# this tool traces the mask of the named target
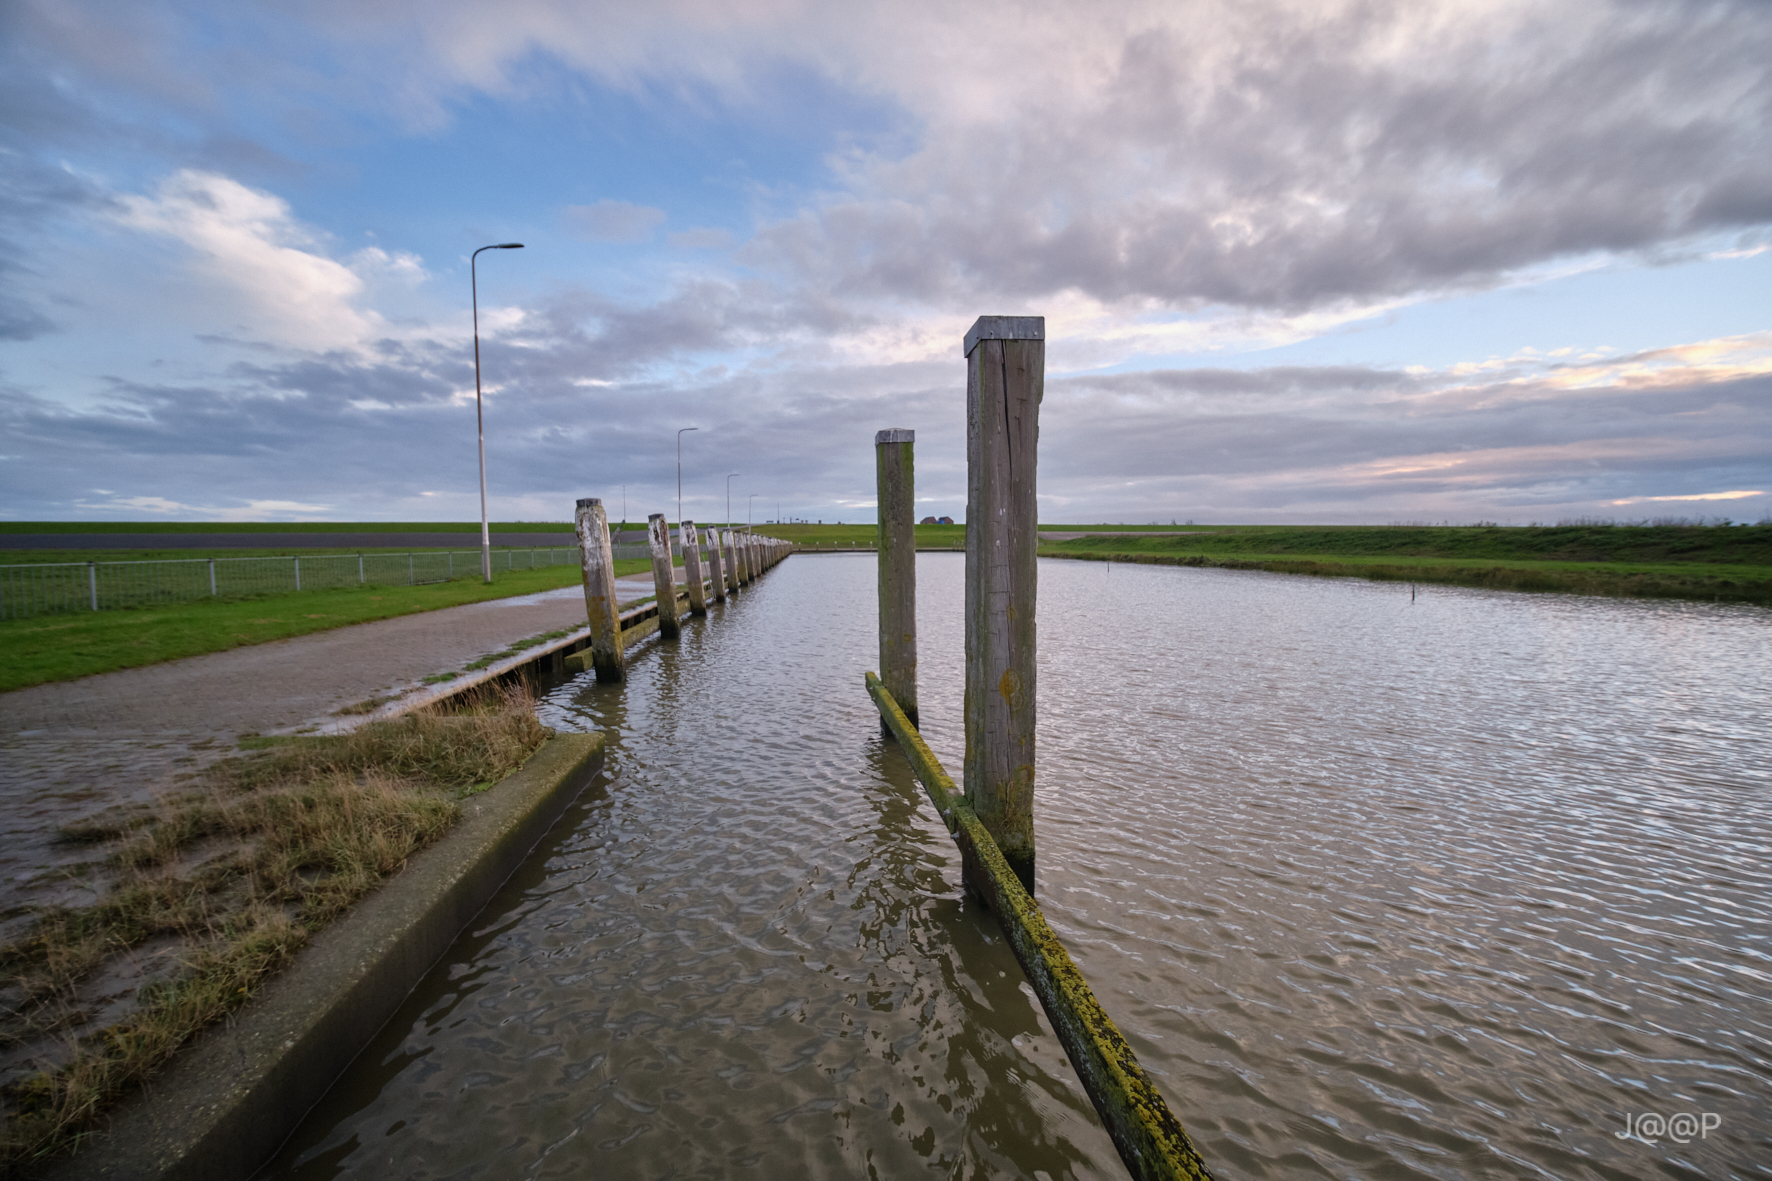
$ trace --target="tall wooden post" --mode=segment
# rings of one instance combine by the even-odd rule
[[[747,533],[740,533],[736,539],[739,547],[741,566],[744,572],[744,581],[748,586],[755,581],[756,573],[754,562],[754,553],[751,543],[751,536]]]
[[[662,638],[673,639],[679,635],[671,546],[668,525],[663,514],[651,514],[648,519],[650,552],[654,576],[660,634]]]
[[[581,551],[584,589],[589,628],[593,670],[598,681],[618,681],[624,678],[624,659],[611,542],[604,508],[597,497],[577,500],[575,530]]]
[[[880,680],[913,725],[918,723],[917,697],[916,598],[915,577],[913,431],[909,429],[887,429],[875,433],[878,507],[877,584]]]
[[[707,536],[707,542],[709,561],[709,579],[714,601],[723,603],[726,599],[727,593],[723,571],[721,533],[720,529],[711,529]]]
[[[679,523],[691,615],[705,616],[707,612],[700,555],[700,542],[698,532],[692,521],[685,520]]]
[[[1035,883],[1034,798],[1035,776],[1035,629],[1037,529],[1036,474],[1038,411],[1044,390],[1044,317],[980,317],[963,341],[967,363],[968,504],[966,524],[966,646],[964,791],[972,807],[1031,896]]]

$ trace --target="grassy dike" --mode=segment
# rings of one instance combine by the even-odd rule
[[[1042,545],[1040,555],[1051,557],[1234,569],[1456,585],[1495,589],[1772,604],[1772,523],[1744,526],[1368,527],[1195,527],[1209,531],[1180,536],[1093,536]]]
[[[547,739],[525,690],[479,693],[450,713],[435,709],[368,725],[345,736],[288,740],[215,765],[154,807],[113,809],[62,832],[64,842],[103,845],[111,887],[96,905],[44,912],[20,941],[0,948],[0,1037],[46,1068],[0,1087],[0,1174],[63,1152],[206,1027],[239,1010],[309,939],[456,824],[467,801],[516,771]],[[119,982],[143,977],[145,981],[118,1010]]]
[[[0,692],[276,640],[359,623],[575,585],[582,578],[577,566],[564,565],[498,573],[490,586],[476,576],[414,587],[365,586],[308,591],[241,599],[208,600],[161,606],[42,616],[0,622]],[[618,576],[650,569],[644,560],[617,561]]]

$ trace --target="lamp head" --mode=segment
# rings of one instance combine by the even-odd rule
[[[501,249],[519,249],[524,248],[524,244],[520,243],[507,243],[498,245],[494,248]]]

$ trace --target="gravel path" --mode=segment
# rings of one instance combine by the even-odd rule
[[[38,905],[89,905],[103,889],[103,875],[94,872],[95,849],[55,844],[56,830],[71,821],[115,805],[151,800],[184,776],[235,751],[240,735],[286,733],[335,722],[337,711],[372,698],[385,698],[423,688],[423,678],[448,672],[530,636],[586,624],[582,590],[576,587],[467,605],[330,630],[296,638],[0,694],[0,944],[17,937]],[[653,593],[648,574],[617,580],[623,604]]]

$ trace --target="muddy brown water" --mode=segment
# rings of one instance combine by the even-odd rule
[[[1494,593],[1276,575],[1042,561],[1038,886],[1047,915],[1221,1178],[1771,1177],[1772,1167],[1772,613],[1761,608]],[[622,689],[581,680],[553,687],[542,708],[551,725],[600,729],[613,738],[608,770],[425,982],[263,1174],[281,1178],[1124,1176],[1123,1169],[991,919],[961,897],[957,855],[878,721],[860,679],[873,662],[873,558],[796,557],[672,645],[649,648]],[[960,765],[962,556],[920,556],[921,709],[930,742],[952,771]]]

